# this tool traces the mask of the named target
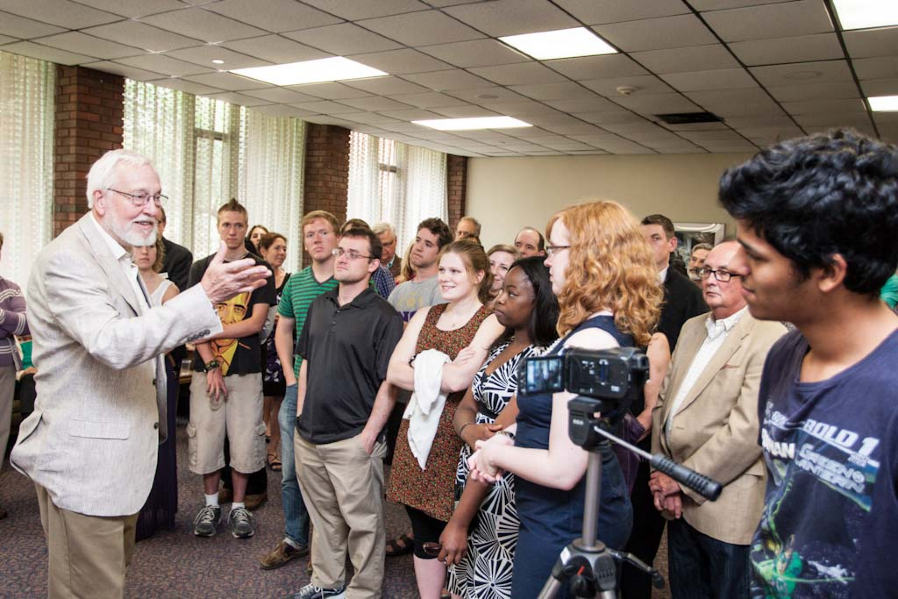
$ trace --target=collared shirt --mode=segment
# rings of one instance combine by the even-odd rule
[[[659,274],[659,279],[662,284],[666,281],[667,274],[669,269],[669,266],[663,269]]]
[[[143,309],[149,310],[150,308],[146,291],[142,289],[138,280],[139,274],[139,270],[133,262],[131,254],[112,237],[101,225],[96,219],[97,218],[92,212],[89,220],[95,227],[99,235],[107,245],[118,263],[130,284],[137,300]]]
[[[688,370],[678,393],[674,399],[664,428],[667,441],[670,443],[670,434],[675,415],[701,374],[724,343],[729,333],[738,322],[747,309],[745,307],[723,320],[715,320],[713,315],[709,315],[705,322],[707,335],[695,356]]]

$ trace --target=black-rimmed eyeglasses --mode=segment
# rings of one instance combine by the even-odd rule
[[[731,273],[725,270],[715,270],[708,268],[700,268],[694,270],[699,275],[701,279],[708,279],[713,274],[718,282],[727,282],[734,277],[740,277],[741,275]]]
[[[144,207],[151,199],[157,207],[161,207],[163,201],[167,201],[168,197],[162,194],[149,194],[145,192],[129,193],[113,189],[114,188],[107,188],[107,190],[117,193],[128,198],[135,207]]]
[[[361,258],[372,259],[376,258],[373,256],[361,254],[354,250],[344,250],[343,248],[337,247],[332,250],[332,255],[338,258],[345,255],[351,260],[356,260]]]

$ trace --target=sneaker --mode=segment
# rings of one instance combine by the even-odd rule
[[[231,528],[232,535],[236,538],[248,538],[254,535],[254,524],[252,514],[245,508],[232,508],[229,514],[229,521]]]
[[[309,549],[307,545],[296,548],[285,541],[281,541],[276,548],[260,560],[261,569],[266,570],[271,570],[279,568],[285,565],[290,561],[308,555]]]
[[[221,510],[220,506],[204,506],[197,514],[194,520],[194,535],[202,537],[213,537],[217,532],[216,528],[221,519]]]
[[[345,585],[335,589],[324,589],[313,584],[309,584],[302,588],[296,593],[290,596],[290,599],[345,599]]]

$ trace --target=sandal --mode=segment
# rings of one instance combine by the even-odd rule
[[[275,455],[269,455],[268,458],[269,467],[270,467],[272,471],[282,471],[282,463],[280,459]]]
[[[412,537],[409,533],[405,533],[399,538],[390,540],[386,545],[386,557],[395,557],[405,555],[412,552],[414,547],[414,541]]]

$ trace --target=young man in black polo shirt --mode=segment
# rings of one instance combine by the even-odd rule
[[[380,598],[384,571],[383,464],[386,448],[383,430],[395,402],[396,390],[385,381],[389,359],[404,330],[401,316],[369,287],[369,276],[380,267],[381,241],[370,229],[353,228],[345,231],[334,253],[336,257],[334,276],[340,286],[313,300],[296,349],[303,359],[299,374],[295,448],[297,475],[304,500],[317,534],[311,557],[314,572],[310,583],[293,596],[299,599],[339,599],[345,597],[345,558],[348,550],[355,572],[349,587],[354,598]]]

